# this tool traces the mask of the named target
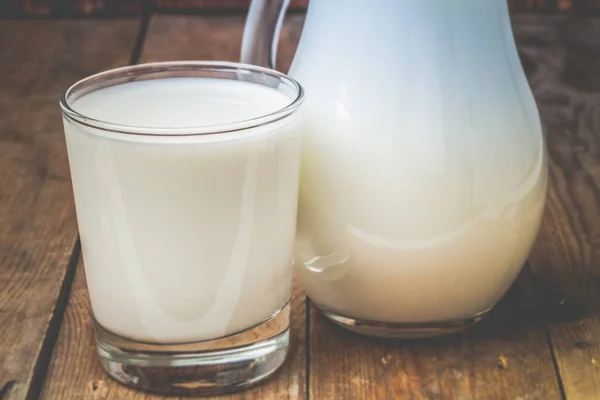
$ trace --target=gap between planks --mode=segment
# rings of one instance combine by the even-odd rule
[[[76,269],[81,255],[81,245],[79,236],[73,248],[68,264],[67,270],[55,308],[52,317],[50,321],[48,330],[44,339],[41,352],[35,367],[31,385],[27,397],[29,399],[36,399],[40,398],[44,383],[52,357],[69,299],[71,288],[74,282]],[[132,49],[129,65],[137,64],[141,53],[149,22],[151,16],[147,7],[143,7],[143,12],[140,16],[138,34],[134,45]],[[0,400],[4,399],[0,391]]]
[[[0,385],[3,399],[18,400],[37,397],[52,349],[72,279],[72,260],[76,253],[77,231],[58,99],[64,90],[75,81],[100,70],[123,65],[130,54],[131,46],[126,53],[122,51],[130,36],[131,21],[74,21],[0,21],[0,55],[4,62],[0,64],[0,78],[4,79],[0,87],[0,200],[0,281],[4,284],[0,296]],[[112,38],[110,52],[105,48],[108,38]]]

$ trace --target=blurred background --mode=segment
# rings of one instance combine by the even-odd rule
[[[134,16],[153,11],[178,12],[196,12],[212,10],[242,10],[248,7],[250,0],[0,0],[0,17],[11,18],[42,17],[75,17],[79,16],[102,17]],[[513,12],[568,13],[579,13],[585,15],[600,14],[600,0],[507,0]],[[308,0],[292,0],[292,8],[301,9],[306,7]]]

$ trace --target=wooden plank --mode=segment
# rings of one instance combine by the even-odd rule
[[[141,14],[143,7],[173,10],[179,11],[213,9],[233,9],[242,10],[248,7],[251,0],[66,0],[1,0],[0,5],[0,17],[7,16],[132,16]],[[305,9],[309,0],[291,0],[290,8],[295,9]]]
[[[7,16],[96,16],[132,16],[139,15],[145,2],[149,4],[151,0],[44,0],[2,0],[0,7],[0,17]]]
[[[31,383],[43,375],[54,340],[48,333],[57,330],[64,304],[56,306],[58,299],[67,295],[69,283],[64,281],[70,270],[72,279],[74,263],[68,266],[77,236],[73,202],[58,99],[64,90],[74,81],[99,70],[127,63],[136,37],[138,23],[134,21],[103,22],[61,21],[0,21],[0,141],[0,391],[2,399],[21,399],[34,396],[37,388]]]
[[[108,16],[132,16],[139,15],[142,11],[143,3],[147,0],[71,0],[71,4],[66,7],[63,12],[67,15],[92,15],[97,16],[101,15]]]
[[[572,5],[572,9],[577,13],[585,16],[589,16],[591,12],[597,14],[600,9],[600,0],[571,0],[573,4]]]
[[[156,4],[158,8],[179,9],[197,9],[216,8],[225,9],[243,9],[248,7],[251,1],[252,0],[156,0]],[[306,8],[309,0],[291,0],[290,5],[291,8]]]
[[[530,258],[539,303],[543,308],[543,315],[548,328],[567,398],[581,400],[600,398],[600,74],[600,19],[577,19],[557,18],[540,20],[523,16],[516,19],[516,31],[525,64],[530,65],[529,75],[546,127],[549,158],[550,184],[546,213],[538,239]]]
[[[131,16],[141,14],[143,6],[154,7],[160,10],[183,12],[190,10],[218,9],[241,10],[247,8],[251,0],[67,0],[2,0],[0,4],[0,17],[7,16],[104,16]],[[508,0],[511,10],[515,12],[563,12],[573,10],[579,13],[587,14],[600,12],[600,0]],[[307,7],[308,0],[291,0],[291,9],[303,9]]]
[[[562,398],[560,382],[553,363],[552,353],[547,341],[545,328],[539,315],[539,307],[536,303],[529,270],[525,269],[517,282],[498,307],[482,322],[461,335],[413,342],[397,343],[365,338],[346,332],[330,323],[311,305],[309,339],[309,397],[316,399],[332,398],[407,399],[455,399],[472,400],[528,399],[549,400]],[[550,68],[562,61],[548,53],[544,58],[523,61],[529,71]],[[527,24],[547,21],[547,17],[531,17],[516,20],[515,28],[519,33],[529,28]],[[552,45],[535,32],[527,38],[534,46]],[[572,396],[576,400],[594,398]],[[567,152],[576,146],[563,148]],[[600,223],[596,223],[596,229],[600,229]]]
[[[510,6],[511,11],[557,11],[557,0],[508,0],[509,8]],[[568,7],[570,8],[572,0],[568,0]]]
[[[80,265],[74,285],[46,381],[42,398],[50,400],[77,399],[96,399],[143,400],[158,399],[162,397],[131,390],[109,379],[99,366],[93,340],[92,323],[84,274]],[[183,17],[159,15],[152,19],[143,49],[141,61],[150,61],[180,59],[235,60],[239,59],[239,48],[243,26],[243,16],[225,17]],[[306,357],[305,350],[305,299],[299,287],[294,286],[291,315],[292,344],[289,357],[280,371],[265,384],[238,394],[219,398],[224,399],[303,399],[306,393],[305,364]],[[282,54],[281,64],[285,70],[290,62],[289,56],[298,39],[302,17],[293,17],[283,28],[282,47],[286,49]]]
[[[490,316],[464,333],[435,339],[400,342],[371,339],[348,332],[326,320],[313,304],[310,305],[311,312],[310,331],[309,398],[316,399],[409,399],[416,400],[439,399],[486,400],[516,399],[543,400],[561,399],[558,382],[544,333],[537,315],[537,310],[525,271],[509,294]]]
[[[213,16],[209,17],[195,16],[180,16],[158,15],[152,19],[147,39],[143,47],[142,58],[143,62],[185,59],[194,60],[206,60],[239,61],[239,56],[245,16]],[[289,15],[283,24],[277,57],[277,68],[282,71],[287,71],[291,63],[301,32],[304,17],[300,15]]]

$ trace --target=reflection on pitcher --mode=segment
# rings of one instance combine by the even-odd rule
[[[517,54],[505,0],[474,2],[431,0],[353,0],[311,0],[302,36],[290,72],[307,90],[303,119],[303,149],[295,271],[310,298],[335,322],[360,333],[392,337],[430,336],[457,331],[482,318],[503,296],[519,274],[536,237],[543,212],[547,185],[546,151],[537,109]],[[273,64],[277,33],[287,1],[254,0],[247,20],[241,61],[258,64]]]

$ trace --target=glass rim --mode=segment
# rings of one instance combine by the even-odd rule
[[[267,125],[281,120],[293,114],[304,101],[304,89],[299,82],[285,74],[269,68],[244,63],[221,61],[166,61],[145,63],[111,69],[91,75],[78,81],[70,86],[60,98],[60,105],[64,116],[68,119],[85,126],[117,134],[162,137],[193,136],[220,134],[242,131]],[[110,80],[128,76],[134,78],[155,73],[165,72],[170,70],[181,71],[248,72],[252,74],[263,74],[279,80],[292,88],[295,92],[296,96],[285,106],[269,113],[252,118],[228,123],[199,126],[169,128],[120,124],[90,117],[75,110],[72,106],[71,96],[78,91]],[[92,89],[91,92],[107,87],[119,85],[125,83],[137,81],[135,78],[127,81]]]

